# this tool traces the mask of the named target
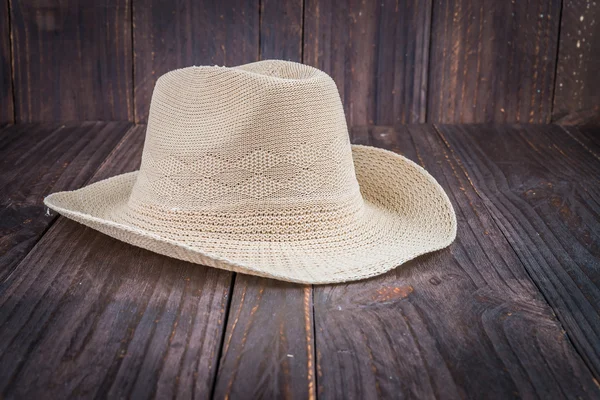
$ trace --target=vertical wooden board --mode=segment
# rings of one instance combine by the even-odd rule
[[[13,42],[16,121],[21,122],[38,121],[93,120],[133,120],[132,100],[132,74],[131,21],[129,0],[109,0],[89,2],[59,2],[47,0],[21,1],[10,0],[11,20]]]
[[[214,398],[287,398],[314,399],[316,390],[314,353],[312,287],[238,274],[235,279],[234,293],[232,298],[220,365],[214,394]]]
[[[345,109],[349,126],[373,124],[392,124],[425,121],[425,114],[431,9],[431,1],[409,0],[394,1],[390,0],[379,1],[341,0],[332,1],[318,0],[306,0],[304,30],[304,62],[323,70],[331,75],[337,84]]]
[[[550,121],[554,83],[560,10],[561,0],[541,0],[507,1],[485,0],[435,0],[433,10],[428,107],[428,121],[449,123],[508,122],[532,122],[545,123]]]
[[[129,122],[89,122],[61,125],[53,123],[37,124],[17,124],[0,131],[0,233],[0,282],[4,281],[35,244],[57,217],[43,205],[43,198],[51,192],[77,189],[89,180],[131,126]]]
[[[281,59],[299,62],[302,62],[302,28],[304,0],[262,0],[260,6],[260,59]]]
[[[463,161],[462,167],[477,191],[483,202],[514,249],[531,277],[554,310],[575,346],[596,376],[600,380],[600,248],[598,244],[600,240],[600,166],[598,156],[589,152],[557,126],[531,126],[515,127],[440,126],[440,133],[453,153]]]
[[[592,398],[600,394],[592,375],[569,341],[551,310],[529,278],[518,258],[455,160],[431,126],[371,130],[372,145],[399,151],[428,170],[445,189],[456,210],[458,223],[457,240],[447,249],[420,257],[382,276],[353,283],[315,287],[314,296],[318,381],[318,395],[324,398],[536,398],[571,397]]]
[[[556,121],[572,114],[590,110],[596,114],[600,114],[600,94],[598,90],[600,83],[600,78],[597,73],[600,69],[600,5],[597,1],[589,0],[563,0],[557,71],[552,119]]]
[[[230,288],[232,273],[168,258],[118,241],[64,218],[60,218],[22,262],[9,280],[0,286],[0,391],[2,398],[70,398],[74,397],[127,398],[189,398],[193,397],[208,398],[212,388]],[[138,169],[142,150],[144,127],[137,127],[130,132],[95,176],[95,180]]]
[[[0,3],[0,124],[8,122],[14,122],[14,105],[12,81],[12,72],[10,45],[9,19],[8,0],[2,0]]]
[[[193,0],[173,1],[151,0],[133,0],[134,46],[134,78],[135,119],[137,123],[147,121],[152,92],[156,81],[161,75],[171,70],[196,65],[220,65],[233,66],[257,61],[259,53],[259,0],[228,0],[199,3]]]
[[[312,287],[304,286],[241,274],[236,274],[227,326],[214,394],[214,398],[315,398],[315,373],[312,313]],[[302,62],[302,34],[303,0],[287,0],[283,1],[263,0],[260,6],[260,59],[283,59]]]

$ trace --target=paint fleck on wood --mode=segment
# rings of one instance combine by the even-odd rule
[[[593,0],[563,0],[563,6],[554,101],[553,120],[559,120],[563,123],[573,115],[590,112],[596,116],[600,113],[600,97],[598,72],[600,71],[600,2]]]
[[[561,0],[502,1],[490,0],[435,0],[433,10],[431,58],[429,73],[428,122],[445,123],[523,122],[540,123],[550,122]]]

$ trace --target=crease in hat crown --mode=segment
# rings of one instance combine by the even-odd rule
[[[364,205],[355,173],[350,143],[343,109],[335,83],[326,73],[312,67],[296,63],[274,60],[259,62],[238,67],[191,67],[172,71],[159,78],[153,92],[141,166],[129,200],[127,212],[132,223],[151,223],[156,220],[164,222],[174,232],[199,231],[257,240],[282,241],[327,238],[349,230],[361,216]]]

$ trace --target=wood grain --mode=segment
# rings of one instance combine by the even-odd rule
[[[13,43],[16,121],[20,122],[39,121],[96,120],[133,120],[132,98],[132,64],[130,4],[128,0],[107,0],[100,2],[60,2],[49,0],[18,1],[10,0],[11,20]]]
[[[572,114],[584,111],[593,111],[596,115],[600,114],[600,94],[597,89],[600,82],[598,75],[600,68],[600,5],[597,1],[581,0],[563,0],[557,70],[553,110],[552,115],[553,120],[563,119]]]
[[[226,0],[199,4],[192,0],[172,1],[150,0],[133,0],[135,85],[134,90],[136,123],[147,121],[151,97],[155,82],[161,75],[173,69],[197,65],[220,65],[233,66],[258,60],[259,53],[259,0]]]
[[[43,206],[43,198],[52,192],[79,188],[88,181],[130,127],[130,123],[125,122],[97,123],[90,122],[79,124],[17,124],[0,131],[0,196],[0,281],[4,281],[57,217]]]
[[[588,368],[573,347],[549,307],[532,282],[516,254],[454,157],[430,126],[370,130],[370,142],[374,145],[398,151],[426,168],[446,190],[457,212],[458,240],[447,249],[420,257],[380,277],[354,283],[316,287],[314,294],[318,381],[318,396],[326,398],[549,398],[573,397],[592,398],[600,396],[600,390]]]
[[[299,62],[302,61],[303,10],[304,0],[261,0],[260,5],[260,58],[264,60],[269,59],[281,59]]]
[[[298,285],[241,274],[236,274],[235,282],[214,395],[215,398],[316,398],[312,302],[312,287]],[[287,0],[283,1],[263,0],[260,6],[260,59],[284,59],[302,62],[302,36],[303,0]]]
[[[214,398],[315,398],[315,373],[311,286],[303,286],[241,274],[236,274],[217,380],[215,384]],[[284,59],[301,62],[302,58],[302,32],[303,0],[281,1],[263,0],[261,4],[260,21],[260,59]]]
[[[350,126],[374,124],[392,124],[412,122],[425,122],[425,115],[431,10],[431,1],[413,0],[394,1],[390,0],[368,2],[356,0],[306,0],[304,30],[304,62],[330,74],[337,84],[345,109],[347,119]]]
[[[583,147],[595,157],[600,160],[600,125],[585,125],[583,126],[564,126],[563,128],[568,135],[569,135]]]
[[[428,121],[443,123],[513,122],[550,122],[551,114],[561,0],[500,1],[492,0],[435,0],[433,10],[431,60],[429,74]]]
[[[315,376],[313,321],[312,287],[265,279],[237,273],[234,289],[215,392],[215,398],[286,398],[315,399]]]
[[[231,273],[171,259],[126,244],[61,217],[0,288],[0,388],[3,398],[70,398],[74,397],[127,398],[208,397],[212,388],[230,288]],[[95,180],[136,169],[139,165],[143,140],[143,126],[130,131],[96,176]]]
[[[0,124],[10,122],[14,122],[14,105],[12,81],[11,48],[10,44],[9,19],[8,1],[2,1],[0,4],[0,105]]]
[[[600,159],[571,137],[560,126],[526,126],[511,128],[507,127],[441,126],[438,130],[452,152],[462,160],[461,167],[476,189],[479,196],[511,245],[529,274],[557,315],[574,345],[595,375],[596,379],[600,378],[600,198],[599,191]]]

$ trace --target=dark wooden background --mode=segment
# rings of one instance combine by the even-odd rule
[[[600,101],[600,1],[582,0],[223,0],[216,1],[110,0],[0,0],[0,122],[25,122],[81,120],[121,120],[146,122],[153,85],[161,74],[178,67],[203,64],[236,65],[261,59],[282,58],[311,64],[330,73],[338,84],[351,126],[371,124],[505,122],[549,123],[597,114]]]

